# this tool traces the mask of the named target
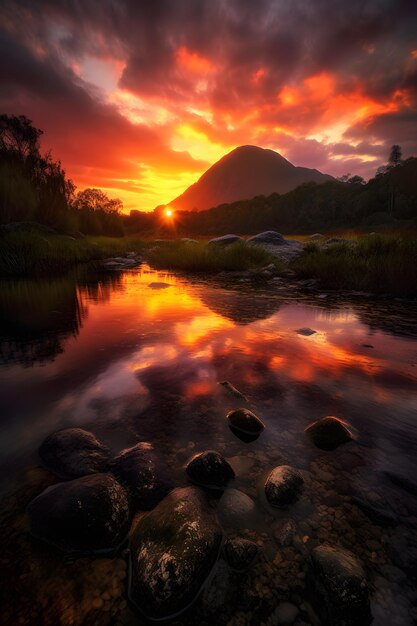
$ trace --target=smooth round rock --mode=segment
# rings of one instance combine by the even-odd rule
[[[217,512],[222,525],[227,527],[242,528],[252,528],[257,525],[258,517],[256,507],[254,502],[251,497],[239,490],[230,487],[225,490],[218,503]]]
[[[43,541],[66,552],[88,553],[95,552],[109,552],[118,547],[127,535],[130,524],[130,514],[128,496],[124,487],[110,474],[93,474],[49,487],[32,501],[27,508],[31,533]]]
[[[204,487],[215,489],[224,489],[229,481],[235,477],[235,473],[230,464],[226,461],[222,455],[217,452],[212,450],[208,450],[194,456],[188,463],[186,467],[186,473],[193,482]]]
[[[228,234],[209,240],[208,245],[210,245],[227,246],[235,243],[240,241],[244,241],[242,237],[232,234]]]
[[[316,447],[325,450],[330,451],[335,449],[339,446],[352,440],[353,436],[346,423],[334,416],[328,416],[315,421],[306,428],[305,432],[309,437]]]
[[[181,613],[196,599],[217,560],[222,540],[222,531],[217,521],[215,511],[208,504],[204,494],[197,487],[188,487],[174,490],[152,511],[140,519],[132,536],[131,545],[129,599],[137,610],[149,619],[156,620],[167,619]]]
[[[70,479],[79,477],[99,472],[107,471],[110,455],[109,450],[90,432],[80,428],[70,428],[58,431],[48,436],[41,445],[39,449],[39,455],[45,467],[61,478]]]
[[[241,538],[234,539],[230,539],[226,541],[223,548],[224,556],[229,566],[234,570],[240,572],[246,571],[254,561],[259,551],[257,544],[249,540]]]
[[[265,231],[258,234],[247,239],[247,241],[254,244],[261,244],[263,243],[275,245],[283,245],[286,241],[282,234],[275,231],[269,230],[271,231]]]
[[[153,446],[146,442],[141,442],[132,447],[124,450],[112,461],[112,471],[119,480],[128,487],[135,500],[136,504],[140,509],[147,510],[152,508],[166,496],[172,489],[174,485],[169,475],[169,471],[167,467],[157,455],[154,451]]]
[[[370,607],[369,591],[363,568],[354,555],[344,550],[324,545],[313,548],[311,555],[311,564],[307,580],[307,587],[313,604],[323,623],[327,626],[365,626],[371,623],[372,619]]]
[[[304,479],[299,471],[287,465],[282,465],[273,469],[268,476],[265,485],[265,492],[267,500],[271,506],[279,508],[285,507],[297,501],[302,493],[304,483]]]
[[[264,430],[265,426],[261,420],[251,411],[245,408],[239,408],[231,411],[226,415],[230,426],[237,430],[249,435],[259,435]]]

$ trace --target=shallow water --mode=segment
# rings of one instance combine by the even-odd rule
[[[399,624],[413,624],[414,599],[392,570],[401,564],[402,554],[392,557],[393,551],[407,550],[408,543],[396,549],[395,542],[410,533],[417,518],[417,498],[386,480],[385,470],[411,478],[416,474],[417,432],[417,310],[412,303],[366,299],[316,298],[294,293],[280,295],[275,288],[194,281],[144,267],[119,274],[72,276],[49,281],[3,283],[0,288],[0,395],[2,406],[0,432],[2,490],[11,489],[24,467],[37,462],[36,449],[45,436],[67,426],[81,426],[94,432],[115,451],[141,440],[151,441],[170,465],[178,485],[187,484],[182,466],[194,452],[214,448],[230,459],[238,475],[233,486],[255,499],[256,517],[230,522],[231,531],[259,533],[270,565],[277,560],[274,539],[284,516],[268,509],[261,496],[264,477],[276,465],[285,461],[305,471],[307,494],[290,514],[301,526],[300,537],[306,536],[305,545],[319,541],[320,520],[325,520],[326,535],[360,554],[373,579],[382,578],[374,596],[376,624],[400,614]],[[332,454],[313,448],[302,431],[310,421],[326,415],[337,415],[350,423],[357,439]],[[260,416],[267,427],[257,442],[243,443],[229,430],[225,418],[227,411],[242,404],[218,383],[227,379],[248,398],[247,406]],[[343,541],[346,530],[338,521],[357,515],[348,498],[353,494],[399,517],[395,530],[380,527],[365,516],[359,519],[361,530]],[[358,544],[359,538],[379,540],[380,551]],[[382,599],[390,593],[397,598],[395,608]],[[400,570],[409,581],[409,563]],[[314,334],[297,333],[302,328],[314,329]]]

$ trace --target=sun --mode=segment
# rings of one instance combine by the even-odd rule
[[[173,210],[169,208],[168,207],[165,211],[165,215],[167,218],[171,218],[173,215]]]

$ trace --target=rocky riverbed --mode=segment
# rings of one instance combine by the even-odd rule
[[[417,561],[417,485],[396,475],[377,484],[366,473],[366,446],[361,445],[361,434],[349,431],[349,425],[331,416],[314,422],[298,433],[300,454],[298,468],[288,464],[284,448],[278,452],[266,443],[263,454],[253,454],[251,444],[238,438],[226,457],[213,450],[192,455],[199,445],[193,442],[163,458],[156,445],[141,443],[112,459],[97,437],[79,428],[53,433],[39,449],[43,467],[29,470],[21,487],[7,499],[2,518],[4,541],[2,564],[8,593],[3,609],[7,624],[138,624],[147,619],[167,619],[176,624],[253,624],[336,625],[383,624],[411,625],[417,618],[415,577]],[[257,430],[260,437],[267,437],[256,414],[246,411],[245,432]],[[313,459],[306,463],[302,449],[317,450]],[[177,467],[180,458],[188,459],[182,467]]]

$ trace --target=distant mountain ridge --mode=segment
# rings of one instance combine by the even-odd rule
[[[236,148],[224,156],[206,171],[197,182],[188,187],[182,194],[168,204],[176,209],[188,211],[192,210],[201,211],[214,207],[220,204],[249,199],[259,195],[269,195],[275,192],[282,194],[286,193],[307,182],[323,183],[334,178],[313,169],[295,166],[275,151],[251,145],[245,145]]]

